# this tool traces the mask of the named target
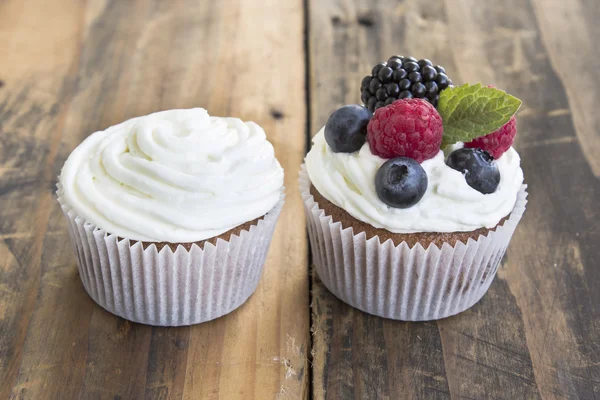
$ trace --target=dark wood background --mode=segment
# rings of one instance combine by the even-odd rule
[[[600,170],[600,23],[600,3],[596,0],[402,0],[229,0],[225,1],[95,0],[0,0],[0,379],[0,398],[31,399],[232,398],[287,399],[594,399],[600,396]],[[296,185],[297,172],[309,140],[336,107],[359,101],[359,82],[373,64],[397,53],[429,58],[445,66],[453,81],[491,83],[521,98],[525,104],[519,114],[517,142],[530,194],[528,207],[491,289],[480,303],[459,316],[428,323],[406,323],[369,316],[336,300],[310,271],[302,208]],[[130,323],[104,312],[89,299],[79,282],[66,228],[53,194],[56,178],[67,155],[87,134],[125,119],[160,109],[203,106],[216,115],[234,115],[263,124],[285,168],[288,199],[259,289],[249,302],[226,318],[189,328],[153,328]]]

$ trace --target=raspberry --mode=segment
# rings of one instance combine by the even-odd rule
[[[495,159],[497,159],[512,146],[517,132],[516,125],[516,119],[514,115],[506,124],[494,132],[484,136],[476,138],[470,142],[464,144],[466,148],[479,148],[488,152]]]
[[[401,99],[387,106],[377,109],[367,128],[367,138],[372,153],[384,158],[393,158],[403,156],[412,158],[420,163],[425,160],[433,157],[439,152],[442,139],[443,130],[442,119],[433,105],[422,99]]]

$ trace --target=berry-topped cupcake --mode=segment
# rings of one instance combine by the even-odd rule
[[[315,264],[321,280],[340,299],[364,311],[389,318],[405,320],[429,320],[442,318],[461,312],[475,304],[487,291],[526,204],[526,195],[519,155],[512,146],[516,133],[515,115],[522,102],[499,89],[478,84],[454,86],[442,66],[434,66],[429,60],[393,55],[387,62],[377,64],[361,84],[363,105],[347,105],[333,112],[323,129],[315,136],[301,173],[300,181]]]
[[[133,119],[88,136],[69,156],[62,170],[59,181],[58,198],[68,222],[83,285],[93,299],[110,312],[133,321],[155,325],[188,325],[216,318],[237,308],[252,294],[257,286],[276,222],[283,203],[283,171],[262,128],[256,124],[235,118],[211,117],[203,108],[185,110],[168,110]]]

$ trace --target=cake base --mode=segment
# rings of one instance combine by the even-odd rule
[[[396,246],[405,241],[411,248],[419,242],[425,249],[432,244],[441,247],[445,242],[453,246],[458,242],[466,243],[470,239],[476,240],[481,236],[486,236],[498,226],[503,224],[508,217],[504,217],[494,228],[489,229],[485,228],[464,232],[423,232],[403,234],[391,232],[385,229],[376,228],[369,224],[359,220],[350,215],[348,212],[332,203],[320,194],[312,184],[310,187],[310,194],[314,197],[314,201],[319,204],[319,207],[324,210],[326,214],[331,216],[333,220],[342,224],[342,228],[352,227],[355,233],[365,232],[368,239],[377,236],[382,244],[390,238]]]
[[[142,242],[143,249],[147,249],[150,245],[156,245],[158,252],[167,245],[174,253],[180,245],[188,251],[189,251],[194,244],[203,250],[205,243],[210,243],[216,246],[218,238],[228,242],[232,235],[239,236],[242,231],[250,231],[251,226],[256,226],[258,222],[264,219],[265,215],[264,215],[253,220],[246,222],[231,229],[219,235],[201,241],[182,243],[160,242]],[[138,241],[131,241],[132,245]]]

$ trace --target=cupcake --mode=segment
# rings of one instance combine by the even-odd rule
[[[132,321],[154,325],[177,326],[204,322],[227,314],[245,302],[257,287],[276,222],[283,204],[283,171],[260,125],[233,118],[210,117],[204,108],[170,110],[132,119],[89,136],[69,155],[59,178],[57,196],[67,221],[83,286],[93,300],[111,313]]]
[[[348,105],[334,111],[324,128],[316,134],[300,174],[300,187],[304,203],[311,247],[316,270],[324,285],[339,299],[365,312],[387,318],[410,321],[435,320],[462,312],[480,300],[489,288],[515,229],[525,209],[527,195],[518,153],[512,146],[516,133],[515,115],[522,102],[503,91],[478,84],[453,86],[443,67],[434,65],[428,60],[393,55],[387,62],[377,64],[361,84],[363,105]]]

